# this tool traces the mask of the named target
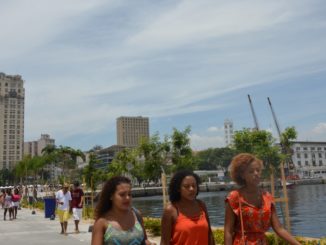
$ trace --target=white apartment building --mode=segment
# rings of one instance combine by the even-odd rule
[[[296,170],[298,174],[301,178],[315,178],[322,177],[326,178],[326,142],[317,142],[301,141],[293,142],[292,148],[293,150],[292,160],[295,166]]]
[[[119,145],[129,147],[136,147],[139,145],[141,138],[146,137],[144,138],[149,138],[149,118],[147,117],[143,117],[140,116],[136,117],[121,117],[117,118],[117,124],[116,122],[117,132],[117,145]]]
[[[225,145],[228,146],[232,145],[234,142],[234,131],[233,124],[232,120],[226,119],[225,118],[224,125],[224,129],[225,141]]]
[[[55,140],[50,138],[50,135],[48,134],[41,134],[41,138],[40,139],[36,141],[24,142],[24,155],[29,155],[32,157],[36,156],[40,156],[42,155],[42,151],[46,146],[51,145],[55,145]]]
[[[23,153],[24,131],[24,101],[25,95],[24,82],[20,75],[11,76],[4,73],[0,73],[0,169],[7,169],[11,170],[22,158]]]

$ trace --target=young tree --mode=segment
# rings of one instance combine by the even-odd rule
[[[175,128],[173,129],[173,133],[171,139],[172,143],[171,148],[172,156],[172,160],[174,167],[174,171],[182,169],[190,169],[192,170],[196,168],[194,161],[193,162],[192,150],[190,146],[190,139],[189,135],[191,131],[191,129],[189,125],[184,131],[180,131]]]
[[[254,131],[247,129],[243,129],[235,132],[234,137],[234,148],[238,153],[244,152],[251,153],[263,160],[265,166],[265,170],[268,171],[272,165],[276,168],[279,166],[281,156],[280,153],[280,148],[275,144],[275,140],[270,132],[263,130],[254,130]]]

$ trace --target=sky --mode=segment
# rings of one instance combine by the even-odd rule
[[[326,141],[326,2],[322,0],[278,0],[272,1],[250,0],[178,0],[68,0],[0,0],[0,71],[10,75],[20,74],[25,82],[25,141],[39,140],[41,134],[50,134],[57,144],[87,150],[96,145],[107,147],[116,143],[116,118],[120,116],[139,116],[150,117],[150,134],[158,132],[161,137],[172,134],[173,128],[182,130],[191,125],[191,145],[194,150],[225,146],[223,124],[225,119],[231,119],[236,130],[255,127],[247,96],[250,94],[261,129],[270,130],[277,139],[276,129],[266,97],[271,99],[281,130],[294,125],[298,132],[298,140]]]

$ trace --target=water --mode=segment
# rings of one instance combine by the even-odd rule
[[[292,234],[300,236],[313,237],[319,238],[322,237],[326,237],[326,185],[298,185],[288,190]],[[210,219],[213,226],[224,226],[224,199],[228,192],[221,191],[219,192],[205,192],[199,194],[199,198],[205,202],[207,206]],[[133,198],[133,205],[140,210],[144,216],[161,217],[162,213],[162,196],[155,196],[151,197]],[[281,215],[282,212],[278,203],[277,205],[277,211],[280,217],[280,221],[283,223]]]

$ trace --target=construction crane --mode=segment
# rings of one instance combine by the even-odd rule
[[[285,216],[283,215],[285,225],[288,231],[290,231],[291,230],[290,219],[289,209],[288,198],[286,187],[286,178],[289,174],[289,166],[294,166],[292,162],[291,158],[285,162],[286,166],[284,169],[284,165],[282,160],[280,164],[281,174],[281,178],[283,193],[283,198],[276,198],[275,201],[277,201],[281,202],[281,209],[285,214]],[[283,153],[287,153],[287,150],[285,146],[282,141],[281,129],[280,128],[276,115],[269,97],[267,98],[273,116],[274,122],[276,126],[279,137],[280,143],[282,150]],[[271,177],[272,195],[275,196],[274,191],[274,180],[273,171]],[[284,206],[283,208],[282,202],[286,203],[285,204],[285,208]]]
[[[281,131],[276,115],[271,102],[270,98],[268,96],[268,101],[273,117],[274,121],[277,131],[279,137],[280,143],[282,150],[283,153],[287,153],[287,149],[286,148],[282,142],[282,138]],[[287,175],[289,174],[288,170],[291,169],[293,169],[294,165],[291,158],[289,158],[286,164],[287,166],[286,176]]]
[[[248,93],[248,97],[251,110],[252,114],[254,119],[255,127],[254,129],[258,131],[259,130],[259,126],[258,122],[253,106],[251,99],[249,94]]]
[[[272,104],[269,97],[267,97],[268,101],[273,117],[274,121],[278,134],[280,142],[281,142],[281,131],[278,121],[276,117],[276,115],[272,106]]]

